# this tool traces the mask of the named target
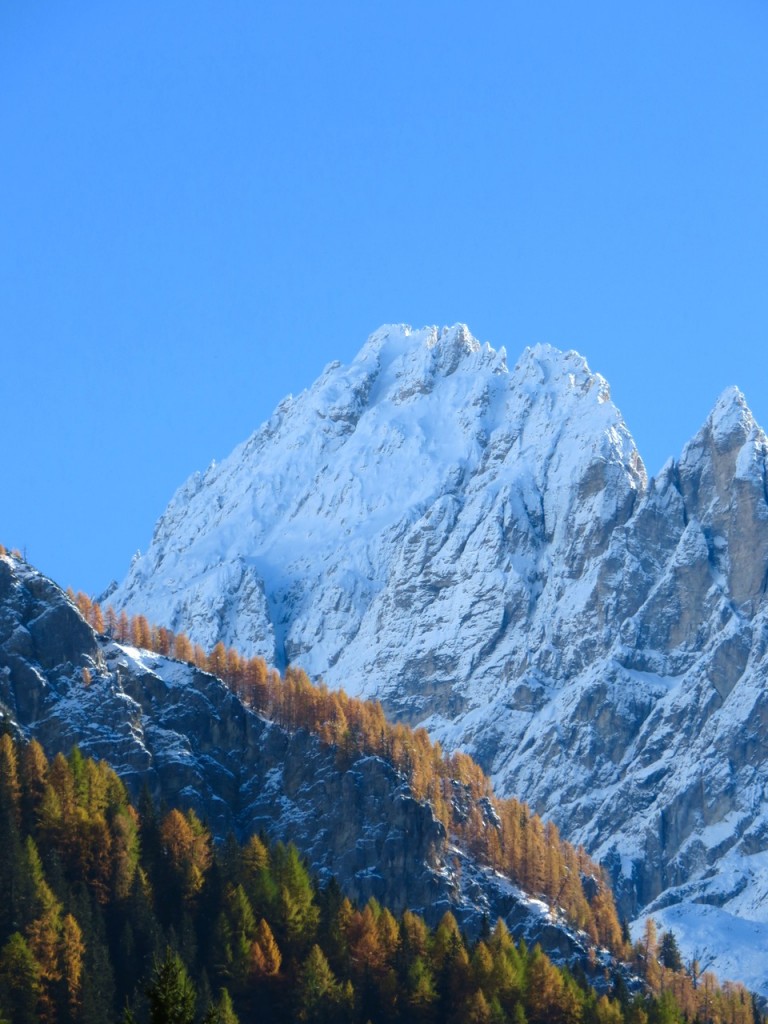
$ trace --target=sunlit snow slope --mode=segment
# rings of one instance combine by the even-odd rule
[[[388,327],[374,334],[349,368],[333,363],[309,391],[281,403],[272,418],[224,462],[189,480],[177,493],[156,528],[151,546],[110,600],[186,631],[205,646],[221,640],[280,665],[297,661],[311,673],[356,692],[384,695],[392,707],[413,718],[445,709],[451,719],[471,695],[464,683],[486,667],[499,668],[499,644],[512,622],[552,616],[551,600],[536,614],[546,583],[578,575],[585,561],[604,547],[611,528],[626,519],[646,478],[640,459],[602,378],[591,373],[582,357],[545,347],[528,350],[516,368],[508,370],[504,351],[482,348],[461,325],[444,331]],[[517,675],[526,653],[518,650],[513,667],[504,653],[505,676]],[[382,629],[383,622],[395,620],[397,630]]]

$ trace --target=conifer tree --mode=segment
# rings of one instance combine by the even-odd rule
[[[174,657],[180,661],[191,663],[194,659],[194,650],[190,640],[185,633],[181,632],[175,635],[173,646]]]
[[[105,630],[108,636],[112,638],[116,638],[118,629],[118,617],[112,605],[108,605],[105,614]]]
[[[160,827],[160,838],[162,853],[171,871],[171,883],[179,887],[185,899],[193,899],[201,889],[205,875],[212,862],[211,837],[193,811],[189,810],[185,815],[174,808],[163,820]]]
[[[131,630],[130,623],[126,611],[122,610],[118,618],[118,621],[116,633],[116,638],[119,643],[126,643],[130,642],[131,636]]]
[[[649,917],[645,923],[643,937],[636,946],[636,951],[639,961],[640,970],[652,992],[656,994],[660,991],[661,971],[657,956],[657,931],[655,921]]]
[[[24,937],[18,932],[14,932],[0,951],[0,1005],[15,1024],[40,1024],[37,1012],[38,1000],[41,994],[40,969]]]
[[[117,900],[127,899],[131,891],[136,873],[139,867],[140,851],[138,816],[133,807],[127,806],[114,815],[111,825],[111,858],[112,892]]]
[[[310,878],[297,850],[293,843],[287,846],[277,843],[272,858],[272,869],[279,893],[276,921],[281,948],[288,948],[299,954],[314,942],[319,922],[319,909],[314,899],[314,893]]]
[[[254,877],[261,871],[267,868],[269,864],[269,858],[267,849],[262,840],[256,835],[252,835],[247,841],[242,852],[242,861],[243,867],[249,878]]]
[[[451,958],[462,944],[461,934],[455,918],[450,911],[446,911],[439,923],[434,935],[432,957],[436,970],[441,970],[445,962]]]
[[[81,995],[81,1007],[78,1014],[78,1024],[102,1024],[111,1020],[115,1003],[115,978],[107,940],[106,927],[101,907],[93,894],[86,885],[78,884],[70,889],[72,898],[68,908],[76,920],[82,931],[84,947]]]
[[[265,919],[261,919],[257,927],[255,940],[251,950],[251,955],[254,972],[262,976],[274,976],[279,972],[282,960],[280,951],[269,925]]]
[[[216,1003],[206,1015],[203,1020],[203,1024],[240,1024],[239,1019],[235,1012],[229,992],[225,987],[220,990],[219,998]]]
[[[19,767],[16,746],[11,736],[7,733],[3,733],[0,737],[0,814],[7,815],[17,827],[21,825],[21,790],[19,778]]]
[[[151,984],[147,993],[150,1012],[150,1024],[194,1024],[196,993],[180,957],[167,947],[163,960],[155,963]]]
[[[401,920],[401,942],[407,958],[426,957],[429,951],[430,940],[429,931],[423,918],[406,909],[403,914]]]
[[[429,965],[421,955],[409,960],[405,988],[405,999],[408,1007],[418,1020],[427,1020],[437,1000],[437,992],[433,973]]]
[[[222,973],[231,978],[238,984],[243,984],[253,968],[252,961],[252,948],[256,940],[257,927],[252,908],[242,885],[235,886],[230,884],[225,891],[222,910],[216,927],[216,944],[220,952],[219,962]]]
[[[136,647],[142,649],[150,649],[152,645],[152,630],[145,616],[141,615],[136,615],[131,619],[130,626],[130,642]]]
[[[48,761],[41,746],[37,740],[33,739],[22,748],[20,760],[20,776],[22,784],[22,791],[21,804],[23,826],[27,832],[32,832],[37,823],[40,805],[42,801],[48,777]]]
[[[482,992],[479,988],[468,999],[461,1013],[461,1019],[468,1024],[491,1024],[491,1011],[487,1000]]]
[[[297,996],[297,1020],[311,1024],[323,1024],[333,1018],[335,1010],[343,999],[342,991],[331,970],[326,958],[317,944],[312,947],[300,972]]]
[[[487,945],[480,940],[475,946],[471,959],[472,976],[473,982],[478,989],[488,991],[493,987],[494,969],[493,957]]]
[[[83,959],[85,950],[81,928],[72,914],[66,914],[62,921],[61,932],[61,968],[66,994],[66,998],[70,1016],[74,1020],[81,1004],[82,988]]]
[[[20,925],[20,901],[29,887],[26,877],[26,867],[23,853],[22,832],[23,804],[17,769],[18,760],[15,745],[7,734],[0,737],[0,942]]]
[[[226,648],[220,640],[214,647],[207,659],[207,670],[219,678],[222,678],[225,674],[227,662],[227,655]]]
[[[682,971],[684,966],[677,942],[674,934],[670,931],[664,931],[660,937],[658,958],[661,964],[669,970],[677,972]]]
[[[105,633],[105,620],[100,606],[97,602],[93,602],[91,606],[91,613],[89,619],[90,624],[97,634],[101,635]]]
[[[565,987],[562,976],[537,944],[530,956],[527,973],[526,1009],[528,1019],[534,1024],[550,1024],[564,1019]]]
[[[41,983],[42,1017],[47,1020],[53,1017],[53,1005],[52,988],[61,976],[60,955],[61,905],[55,897],[45,878],[39,854],[33,840],[28,837],[26,843],[26,854],[31,886],[29,906],[29,913],[32,919],[25,928],[25,936],[39,968],[39,978]]]

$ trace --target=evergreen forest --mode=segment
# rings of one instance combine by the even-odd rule
[[[684,1020],[713,1024],[751,1024],[759,1018],[749,992],[682,964],[672,935],[656,936],[652,924],[630,953],[630,964],[602,977],[597,992],[581,978],[555,966],[540,948],[514,941],[503,922],[490,923],[476,941],[468,943],[450,912],[431,930],[419,915],[406,911],[398,918],[373,900],[362,907],[351,904],[334,880],[320,887],[294,848],[253,836],[241,845],[231,837],[219,845],[192,811],[157,810],[146,797],[134,807],[122,782],[107,764],[84,758],[77,749],[49,761],[37,741],[21,743],[6,732],[0,740],[0,1019],[11,1024],[209,1024],[314,1022],[328,1024],[551,1024],[676,1024]]]

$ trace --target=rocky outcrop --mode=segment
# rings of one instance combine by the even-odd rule
[[[477,934],[485,918],[504,917],[518,936],[541,943],[558,960],[597,970],[586,936],[573,930],[542,902],[531,899],[502,877],[480,866],[452,844],[429,805],[415,800],[402,777],[382,758],[355,756],[342,762],[339,753],[302,730],[291,733],[251,712],[216,678],[191,666],[97,637],[59,588],[19,560],[0,556],[0,710],[7,725],[41,742],[50,757],[78,745],[85,755],[108,760],[137,798],[146,787],[158,806],[193,807],[221,840],[232,831],[241,838],[257,832],[296,845],[320,878],[334,875],[351,897],[365,902],[371,895],[398,912],[408,907],[419,911],[434,925],[449,908],[469,935]]]
[[[766,440],[737,391],[727,391],[678,463],[670,463],[651,486],[628,521],[613,532],[605,554],[581,581],[586,596],[581,629],[591,637],[598,631],[605,649],[553,691],[542,691],[538,705],[505,717],[503,697],[496,718],[508,746],[485,749],[505,787],[524,786],[538,807],[554,811],[566,833],[610,861],[628,912],[635,911],[667,889],[715,868],[726,849],[739,848],[743,832],[763,831],[762,809],[754,794],[762,791],[768,772],[768,749],[763,729],[766,607],[764,590],[768,553],[768,509],[765,490]]]

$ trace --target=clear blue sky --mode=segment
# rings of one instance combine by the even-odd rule
[[[153,0],[31,2],[0,5],[0,418],[3,444],[0,537],[62,583],[94,593],[125,571],[133,550],[147,545],[156,518],[188,474],[225,455],[266,417],[284,394],[305,388],[331,359],[350,360],[367,335],[383,322],[468,323],[479,339],[506,345],[511,359],[538,340],[578,350],[606,377],[652,473],[695,432],[725,385],[740,384],[759,420],[768,424],[768,11],[765,0],[642,2],[313,2]]]

